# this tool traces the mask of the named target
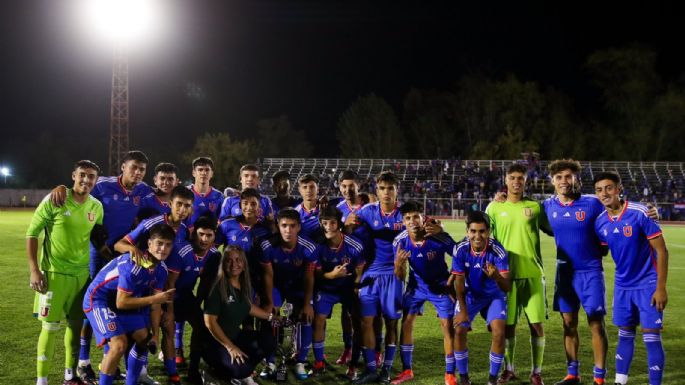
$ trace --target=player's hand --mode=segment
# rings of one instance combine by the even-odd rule
[[[331,279],[335,279],[353,275],[347,271],[347,263],[343,263],[345,264],[335,266],[331,271],[330,273]]]
[[[261,305],[261,308],[268,313],[270,313],[270,314],[274,312],[274,308],[273,303],[268,301],[265,298],[264,301]]]
[[[436,219],[430,219],[425,223],[424,227],[426,234],[426,236],[432,236],[440,233],[444,231],[441,221],[440,221]]]
[[[401,264],[405,263],[408,259],[410,257],[411,253],[409,250],[399,249],[396,254],[396,261]]]
[[[59,185],[52,190],[50,196],[50,202],[51,202],[53,206],[59,207],[63,206],[66,200],[67,192],[67,187],[64,185]]]
[[[493,201],[501,203],[503,203],[506,201],[507,197],[507,193],[502,191],[500,191],[496,193],[493,199]]]
[[[498,269],[494,264],[487,262],[486,263],[483,269],[484,273],[486,274],[488,278],[496,278],[499,273]]]
[[[453,325],[455,329],[460,326],[464,327],[468,325],[469,324],[469,320],[467,312],[459,312],[457,313],[456,313],[453,319]]]
[[[114,255],[109,247],[105,246],[104,246],[99,250],[99,254],[101,258],[108,262],[112,260],[114,257]]]
[[[242,364],[246,362],[248,356],[236,346],[232,346],[230,347],[226,347],[226,349],[228,353],[232,363],[238,364]]]
[[[358,224],[358,217],[356,213],[355,212],[351,212],[347,217],[345,221],[344,226],[350,226]]]
[[[166,291],[156,293],[153,297],[152,299],[154,304],[158,304],[171,303],[173,302],[174,296],[176,290],[177,289],[173,288]]]
[[[311,323],[314,317],[314,313],[313,306],[310,304],[305,304],[301,312],[301,319],[307,321],[305,322]]]
[[[47,283],[44,274],[38,270],[34,270],[36,271],[31,271],[30,276],[30,288],[38,293],[45,294],[47,290]]]
[[[656,221],[660,220],[658,210],[655,205],[654,205],[651,203],[647,203],[646,206],[648,209],[647,213],[648,217]]]
[[[148,341],[147,346],[149,353],[154,354],[156,354],[158,347],[157,343],[154,339],[150,339],[152,340]]]
[[[665,289],[659,289],[657,288],[651,300],[651,306],[655,306],[657,311],[662,312],[665,308],[668,302],[667,293]]]

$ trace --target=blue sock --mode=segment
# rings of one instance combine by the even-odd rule
[[[147,347],[139,347],[137,344],[130,350],[127,361],[128,365],[127,366],[126,385],[137,385],[137,381],[139,377],[143,367],[147,364],[147,356],[148,352]]]
[[[165,356],[164,362],[164,366],[166,371],[169,376],[176,374],[177,374],[177,369],[176,362],[175,358],[169,359],[168,360]]]
[[[626,383],[633,356],[634,348],[635,332],[619,329],[618,336],[619,336],[616,351],[616,382],[622,384]]]
[[[89,360],[90,354],[90,342],[91,338],[81,336],[80,339],[79,360]]]
[[[403,344],[401,345],[400,346],[400,354],[401,360],[403,364],[403,370],[412,369],[412,364],[413,344]]]
[[[103,354],[108,354],[109,350],[109,345],[110,344],[106,343],[103,348]]]
[[[575,360],[571,360],[573,361],[567,361],[567,374],[571,376],[578,377],[579,369],[579,361]]]
[[[375,351],[377,352],[381,352],[381,347],[383,344],[384,339],[383,335],[380,335],[376,336],[376,342]]]
[[[352,348],[352,334],[350,333],[343,333],[342,336],[344,345],[344,349],[346,349],[347,350]]]
[[[314,341],[313,346],[313,352],[315,360],[315,361],[320,362],[324,360],[324,355],[325,343],[322,339],[322,341]]]
[[[183,348],[183,342],[184,328],[185,322],[175,322],[175,349],[179,349]]]
[[[102,385],[111,385],[113,384],[115,375],[108,375],[104,373],[100,372],[100,377],[99,384]]]
[[[311,323],[306,323],[302,322],[300,326],[300,341],[298,355],[298,362],[305,362],[312,344],[312,334],[313,332]]]
[[[495,377],[499,374],[502,364],[504,360],[504,354],[498,354],[491,351],[490,354],[490,369],[489,374],[491,377]]]
[[[462,351],[454,352],[454,356],[456,364],[457,370],[458,370],[460,375],[467,375],[468,373],[468,350],[466,350]]]
[[[593,371],[593,375],[594,379],[599,379],[604,380],[606,375],[606,369],[601,369],[595,366],[594,365]]]
[[[376,370],[376,362],[375,355],[376,353],[374,349],[371,349],[366,347],[362,347],[363,352],[366,363],[367,371],[370,371],[375,372]]]
[[[350,359],[351,364],[355,367],[358,365],[362,350],[361,351],[361,347],[356,344],[353,343],[352,351],[351,356],[351,361]]]
[[[650,385],[660,385],[662,382],[662,378],[665,361],[665,356],[660,333],[655,333],[647,332],[643,334],[643,339],[646,349],[647,355],[649,382]]]
[[[385,351],[383,367],[385,367],[389,372],[391,369],[394,361],[394,357],[397,347],[397,346],[393,344],[391,345],[385,345]]]
[[[447,374],[455,374],[455,360],[454,355],[455,354],[452,353],[445,355],[445,363],[446,367],[445,372]]]

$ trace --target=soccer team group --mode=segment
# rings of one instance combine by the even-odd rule
[[[120,360],[125,357],[127,385],[154,382],[147,373],[148,354],[159,352],[171,384],[181,384],[177,365],[188,364],[187,381],[201,384],[200,359],[231,383],[251,384],[253,370],[265,360],[260,377],[272,380],[276,374],[274,331],[283,321],[279,311],[285,302],[292,304],[297,333],[294,373],[300,381],[324,371],[326,322],[334,305],[341,302],[344,351],[335,363],[348,365],[347,373],[353,384],[406,382],[412,380],[413,326],[427,300],[435,306],[444,340],[445,385],[469,384],[467,336],[475,316],[482,315],[492,335],[488,385],[517,381],[514,363],[517,321],[525,314],[529,326],[532,356],[531,385],[544,384],[541,375],[545,344],[543,324],[547,316],[544,274],[540,249],[540,231],[553,235],[558,249],[553,310],[561,312],[568,372],[556,385],[580,384],[578,312],[583,307],[592,336],[594,384],[605,384],[608,347],[604,318],[606,310],[602,257],[610,250],[616,266],[612,322],[619,328],[614,383],[627,384],[637,329],[640,325],[646,351],[650,385],[660,385],[665,361],[660,332],[667,300],[666,283],[669,256],[654,210],[623,199],[620,177],[610,172],[594,175],[595,195],[579,195],[579,162],[563,159],[552,162],[548,169],[556,194],[542,203],[524,197],[527,167],[514,163],[505,171],[506,194],[500,194],[484,211],[468,212],[464,239],[455,242],[437,220],[425,218],[420,202],[397,202],[399,179],[391,172],[382,172],[376,179],[376,194],[360,193],[357,175],[348,169],[338,177],[341,198],[338,203],[319,196],[317,176],[306,174],[297,180],[301,200],[290,195],[290,175],[282,170],[273,175],[274,198],[260,195],[260,168],[247,164],[240,169],[241,190],[226,196],[211,186],[214,164],[210,158],[200,157],[192,162],[193,185],[180,187],[175,165],[162,162],[154,168],[154,189],[143,182],[149,159],[140,151],[130,151],[123,160],[120,176],[102,177],[97,164],[84,160],[76,163],[72,173],[73,187],[58,186],[37,207],[26,235],[31,289],[36,291],[34,313],[43,324],[37,344],[37,385],[47,384],[60,323],[65,321],[65,384],[110,384],[121,377]],[[105,350],[97,376],[90,361],[91,339]],[[187,363],[182,349],[185,321],[192,327]],[[393,377],[392,368],[398,343],[403,369]],[[314,360],[311,370],[305,365],[311,348]],[[45,235],[39,256],[39,236]]]

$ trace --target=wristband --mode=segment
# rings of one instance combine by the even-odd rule
[[[273,313],[269,313],[269,315],[267,319],[268,322],[271,322],[273,319]]]

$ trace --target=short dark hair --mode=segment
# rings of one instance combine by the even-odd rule
[[[410,200],[410,201],[405,202],[399,209],[402,216],[412,212],[416,212],[423,213],[423,205],[417,201]]]
[[[289,171],[281,170],[279,171],[278,171],[272,175],[272,180],[274,183],[282,179],[289,179],[290,177]]]
[[[89,160],[80,160],[76,162],[75,163],[73,169],[74,171],[79,168],[88,169],[94,169],[99,176],[101,172],[101,170],[97,164]]]
[[[169,225],[165,223],[158,223],[150,228],[149,233],[149,240],[159,238],[172,241],[175,239],[176,234],[173,228]]]
[[[197,218],[193,225],[194,232],[196,233],[196,230],[200,228],[205,229],[209,229],[216,232],[217,228],[217,221],[215,217],[211,216],[202,216],[198,218]]]
[[[287,207],[280,210],[279,211],[277,215],[277,223],[278,223],[283,219],[291,219],[296,221],[301,224],[301,221],[299,213],[293,208],[291,207]]]
[[[172,191],[170,196],[170,200],[172,200],[177,197],[183,199],[187,199],[193,201],[195,197],[192,191],[186,187],[184,186],[179,186],[181,185],[174,187]]]
[[[242,166],[239,171],[239,175],[242,175],[242,172],[245,171],[254,171],[258,173],[260,172],[260,170],[258,166],[253,164],[246,164]]]
[[[342,220],[342,212],[333,205],[328,205],[321,210],[319,214],[319,222],[324,219],[329,220],[337,220],[339,224],[340,229],[342,229],[344,224]]]
[[[506,175],[516,172],[524,174],[524,176],[527,175],[527,168],[525,165],[518,163],[512,163],[512,164],[508,166],[506,171]]]
[[[256,198],[258,202],[261,200],[261,196],[257,189],[251,188],[247,188],[241,192],[240,195],[240,201],[250,198]]]
[[[154,170],[155,175],[160,172],[167,173],[171,173],[178,174],[178,172],[177,168],[174,164],[166,162],[162,162],[158,164],[157,164]]]
[[[214,169],[214,165],[213,160],[209,157],[196,157],[192,162],[192,167],[193,171],[197,166],[209,166],[212,170]]]
[[[319,178],[312,174],[303,174],[298,180],[298,184],[305,184],[313,181],[314,182],[317,184],[319,183]]]
[[[570,170],[573,174],[577,174],[581,171],[581,166],[579,162],[575,160],[571,159],[561,159],[551,162],[548,166],[549,173],[551,177],[552,176],[562,171],[566,170]]]
[[[383,171],[378,175],[377,179],[377,183],[378,183],[382,182],[391,184],[397,186],[399,186],[399,180],[397,176],[393,173],[390,171]]]
[[[616,172],[606,171],[604,172],[596,173],[593,179],[593,185],[602,180],[609,180],[613,181],[616,185],[620,185],[621,184],[621,180],[620,176]]]
[[[351,170],[344,170],[340,175],[338,180],[341,182],[344,180],[352,180],[356,182],[358,181],[358,177],[357,173]]]
[[[137,150],[133,150],[127,152],[122,160],[122,163],[125,163],[131,160],[142,163],[146,164],[150,163],[147,157],[142,151]]]
[[[472,211],[467,214],[466,221],[467,230],[469,228],[470,224],[475,223],[481,223],[485,225],[488,230],[490,229],[490,217],[485,212],[481,211]]]

